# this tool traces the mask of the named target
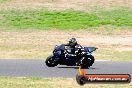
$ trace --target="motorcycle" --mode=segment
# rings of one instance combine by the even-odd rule
[[[52,55],[51,55],[48,57],[47,58],[45,62],[48,67],[54,67],[58,65],[58,64],[60,65],[75,66],[81,66],[83,68],[87,68],[93,65],[93,64],[95,60],[93,54],[92,56],[92,52],[96,50],[98,48],[94,47],[79,47],[75,49],[76,53],[75,54],[71,54],[70,52],[72,49],[67,46],[66,46],[63,44],[62,44],[58,46],[56,45],[53,51]]]

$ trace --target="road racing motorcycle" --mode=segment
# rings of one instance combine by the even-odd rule
[[[75,49],[75,54],[71,54],[72,47],[71,49],[70,47],[63,45],[65,44],[60,44],[62,45],[56,45],[54,49],[52,54],[48,57],[47,58],[45,62],[48,67],[54,67],[58,65],[58,64],[60,65],[75,66],[81,66],[83,68],[87,68],[93,65],[93,64],[95,60],[93,54],[92,56],[93,51],[94,51],[98,48],[94,47],[79,47]]]

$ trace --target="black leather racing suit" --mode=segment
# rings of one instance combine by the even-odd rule
[[[71,45],[68,43],[69,44],[65,44],[65,46],[68,46],[70,51],[67,53],[75,55],[79,52],[77,51],[80,51],[83,47],[79,44],[77,43],[73,45]]]

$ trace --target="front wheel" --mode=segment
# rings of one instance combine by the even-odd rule
[[[52,55],[48,57],[47,58],[45,62],[48,67],[54,67],[58,65],[58,59],[54,60],[53,56]]]

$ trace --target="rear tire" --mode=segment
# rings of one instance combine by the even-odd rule
[[[51,60],[53,59],[53,56],[52,55],[48,57],[47,58],[45,62],[48,67],[54,67],[58,65],[58,60],[56,61]]]
[[[89,55],[90,61],[90,66],[92,66],[95,60],[93,56],[91,55]]]
[[[93,65],[95,59],[94,58],[92,55],[89,55],[85,57],[84,58],[81,63],[82,63],[81,66],[83,68],[87,68]]]

